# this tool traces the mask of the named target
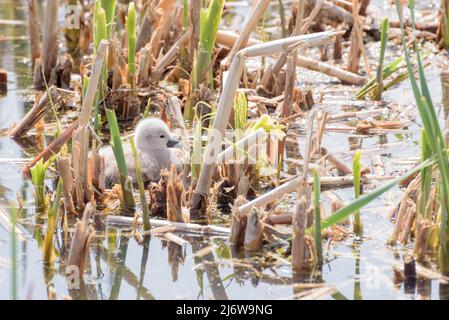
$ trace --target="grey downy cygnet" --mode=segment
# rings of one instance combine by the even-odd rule
[[[134,138],[144,183],[149,182],[156,182],[160,180],[160,173],[162,169],[169,169],[173,163],[178,167],[179,170],[181,163],[174,148],[178,146],[180,142],[172,137],[168,127],[162,120],[156,119],[147,119],[142,121],[137,125]],[[120,182],[118,166],[111,146],[107,146],[98,151],[105,161],[105,183],[108,188]],[[123,144],[124,153],[129,175],[133,179],[133,183],[137,183],[135,163],[130,143]]]

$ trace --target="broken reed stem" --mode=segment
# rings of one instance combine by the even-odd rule
[[[90,123],[94,106],[95,94],[96,94],[106,54],[108,45],[108,40],[102,40],[99,45],[97,50],[92,69],[86,92],[83,99],[83,102],[79,119],[79,127],[86,126]]]
[[[299,55],[297,58],[297,65],[304,68],[323,73],[330,76],[335,77],[341,80],[342,82],[357,85],[362,85],[367,82],[367,78],[359,75],[353,72],[349,71],[333,66],[329,64],[318,61]]]
[[[296,19],[295,27],[291,35],[292,37],[301,35],[307,32],[311,24],[315,18],[318,14],[324,2],[323,0],[319,0],[315,2],[314,7],[310,14],[306,23],[303,23],[304,14],[304,10],[305,0],[298,0],[298,11]],[[261,81],[263,84],[267,84],[273,77],[277,77],[282,68],[285,64],[287,60],[288,52],[282,52],[279,56],[272,68],[271,72],[266,72],[266,73]]]
[[[150,82],[154,83],[158,82],[161,78],[167,67],[177,56],[180,51],[181,47],[186,44],[190,37],[192,31],[186,31],[178,40],[162,58],[157,60],[158,61],[150,76]]]
[[[102,72],[108,46],[108,41],[102,39],[97,49],[87,89],[84,97],[80,115],[78,128],[74,130],[72,141],[72,163],[74,168],[75,180],[75,184],[76,204],[79,209],[83,209],[86,202],[91,202],[93,195],[92,188],[92,159],[89,160],[90,128],[90,124],[94,107],[95,97]]]
[[[281,115],[280,113],[281,118],[286,118],[292,115],[293,110],[292,109],[292,105],[296,79],[296,71],[297,53],[295,49],[292,54],[288,56],[287,61],[286,80],[284,94],[284,100],[282,106]]]
[[[242,49],[247,46],[248,41],[250,35],[256,27],[257,23],[263,16],[270,3],[270,0],[259,0],[254,6],[245,23],[242,30],[234,43],[230,52],[228,56],[228,64],[231,63],[236,53]]]
[[[190,38],[190,62],[193,66],[194,57],[196,56],[196,51],[197,51],[200,34],[200,17],[202,5],[202,0],[190,0],[190,31],[191,29]]]
[[[66,275],[70,276],[74,274],[79,276],[81,282],[83,278],[84,268],[87,257],[89,250],[89,244],[91,239],[94,232],[93,228],[89,225],[89,221],[93,215],[95,210],[95,207],[93,203],[89,202],[86,206],[81,220],[76,224],[75,228],[75,232],[72,239],[68,256],[66,270]]]
[[[51,1],[46,1],[45,15],[43,33],[43,42],[40,55],[40,63],[35,64],[37,69],[35,73],[33,84],[36,88],[40,89],[45,88],[47,82],[49,82],[52,70],[56,67],[58,56],[58,37],[59,33],[58,22],[58,13],[60,1],[58,0]]]
[[[228,77],[227,77],[220,97],[216,115],[213,126],[214,134],[209,136],[204,155],[203,164],[196,188],[192,196],[191,205],[191,212],[193,215],[204,214],[206,208],[205,203],[211,183],[212,172],[214,168],[218,154],[215,152],[216,136],[218,133],[222,138],[228,123],[234,99],[243,70],[244,62],[246,58],[271,55],[283,51],[285,47],[297,44],[300,42],[312,46],[320,45],[328,42],[336,34],[331,31],[277,40],[246,48],[237,53],[231,64]]]
[[[311,59],[301,55],[296,56],[296,62],[297,66],[328,75],[339,79],[343,82],[358,85],[365,84],[368,80],[367,78],[332,65]],[[238,36],[236,33],[228,31],[219,31],[217,38],[217,43],[228,47],[232,47],[236,40]],[[255,39],[250,38],[247,46],[252,46],[257,45],[262,43]],[[278,60],[285,54],[285,62],[288,55],[287,53],[283,52]],[[262,81],[264,84],[265,78],[265,74]],[[281,68],[286,63],[282,62]],[[268,70],[266,74],[270,73]],[[337,37],[341,37],[338,34]],[[275,70],[275,67],[272,68]]]
[[[66,157],[59,157],[57,160],[57,166],[60,177],[62,179],[63,185],[64,206],[65,212],[71,214],[76,213],[75,207],[73,201],[72,195],[73,187],[73,179],[72,170],[70,162],[70,158]]]
[[[29,130],[34,127],[34,126],[39,120],[43,118],[47,111],[51,109],[51,103],[57,100],[58,93],[55,86],[51,86],[42,96],[29,112],[25,116],[20,123],[13,128],[9,133],[10,137],[15,139],[19,139],[26,135]]]
[[[62,133],[45,149],[24,167],[23,172],[25,176],[30,176],[30,170],[36,163],[42,159],[45,162],[49,160],[53,156],[59,152],[62,146],[66,144],[66,143],[72,136],[75,129],[78,128],[79,123],[79,119],[77,119]]]
[[[260,212],[258,208],[253,208],[247,216],[247,220],[244,241],[244,246],[245,250],[250,251],[257,251],[262,248],[263,234],[264,228],[263,224],[260,219]]]
[[[29,24],[30,46],[31,54],[32,70],[34,70],[36,62],[40,57],[40,45],[41,47],[40,40],[40,28],[37,8],[38,8],[37,0],[28,0],[29,18]]]
[[[172,164],[171,166],[167,183],[167,220],[177,222],[182,222],[187,223],[190,221],[190,217],[183,209],[183,203],[184,189],[181,180],[178,178],[177,173],[176,165]]]
[[[306,252],[307,250],[305,238],[305,231],[307,223],[307,217],[308,203],[303,195],[299,200],[296,206],[296,210],[293,216],[292,224],[293,230],[293,234],[291,254],[292,258],[292,265],[293,269],[299,271],[304,269],[306,257],[307,256]]]
[[[318,265],[322,265],[323,261],[322,250],[322,246],[321,223],[321,213],[320,194],[321,190],[319,174],[316,170],[313,171],[314,183],[313,187],[314,205],[314,232],[315,244],[317,255]]]
[[[173,226],[177,232],[181,232],[196,233],[208,235],[216,235],[229,236],[231,232],[229,228],[212,225],[202,225],[191,223],[174,222],[166,220],[150,219],[150,224],[154,227],[158,227]],[[140,225],[143,223],[141,218],[137,219],[132,217],[128,217],[112,215],[108,215],[106,218],[106,223],[110,225],[118,225],[129,226]]]

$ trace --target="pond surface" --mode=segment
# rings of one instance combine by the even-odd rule
[[[447,284],[421,276],[414,280],[398,283],[393,266],[403,266],[403,255],[407,252],[406,248],[391,248],[386,245],[393,226],[388,217],[389,210],[400,200],[402,191],[396,188],[362,210],[365,233],[364,240],[349,238],[339,244],[331,244],[326,252],[326,261],[321,273],[304,276],[292,275],[290,263],[280,260],[270,265],[256,256],[245,258],[242,253],[233,252],[225,238],[178,234],[190,244],[183,247],[159,237],[139,239],[128,236],[130,230],[107,227],[93,239],[90,247],[84,287],[79,290],[71,290],[66,282],[63,262],[69,246],[62,232],[56,235],[57,258],[53,271],[43,265],[41,247],[44,234],[33,209],[33,188],[31,182],[23,177],[21,159],[28,159],[36,153],[32,139],[20,145],[3,134],[0,138],[0,205],[4,208],[17,207],[17,196],[24,202],[25,208],[20,221],[29,234],[29,240],[18,242],[18,290],[20,299],[46,299],[49,286],[54,288],[59,299],[69,295],[76,299],[282,299],[300,298],[306,293],[303,283],[324,283],[323,292],[316,297],[323,299],[449,299],[449,288]],[[22,37],[27,34],[25,1],[0,0],[0,20],[23,21],[13,25],[0,24],[0,67],[8,71],[8,94],[0,99],[0,129],[7,129],[24,116],[31,106],[32,97],[28,89],[31,83],[31,70],[28,39]],[[363,163],[372,169],[373,154],[380,157],[389,175],[403,172],[409,167],[397,164],[402,161],[419,157],[420,124],[415,122],[404,132],[370,136],[362,136],[328,132],[322,144],[350,165],[355,145],[365,150],[382,146],[393,146],[382,152],[364,153]],[[323,92],[322,108],[332,114],[344,111],[371,108],[386,108],[387,115],[391,110],[400,113],[415,103],[407,81],[385,94],[386,105],[379,106],[350,101],[355,88],[338,86],[332,79],[301,69],[298,82],[301,87],[313,87],[315,96]],[[11,235],[0,226],[0,288],[0,299],[11,299]],[[438,64],[434,64],[427,71],[435,102],[439,102],[441,98]],[[335,192],[345,201],[353,200],[353,188],[343,188]],[[380,14],[385,13],[387,1],[372,1],[374,10]],[[412,107],[404,117],[415,120],[418,116],[417,109]],[[369,45],[369,56],[377,57],[378,43]],[[288,156],[294,158],[297,146],[289,145]],[[250,9],[237,7],[240,17]],[[299,125],[292,132],[303,133],[303,126]],[[388,58],[398,55],[391,47]],[[366,188],[371,189],[383,182],[375,182]],[[299,143],[301,149],[304,142],[301,137]]]

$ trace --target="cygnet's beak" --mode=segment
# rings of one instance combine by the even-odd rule
[[[170,148],[179,148],[180,146],[180,142],[176,139],[172,137],[170,137],[169,141],[167,143],[167,147]]]

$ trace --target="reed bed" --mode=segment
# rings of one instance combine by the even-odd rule
[[[236,252],[262,256],[265,262],[288,263],[294,274],[303,276],[317,273],[329,262],[330,243],[339,243],[352,237],[365,242],[369,236],[364,230],[364,209],[396,186],[402,186],[405,194],[393,211],[391,245],[404,245],[413,241],[412,257],[420,262],[431,261],[438,252],[439,261],[435,265],[442,274],[449,274],[449,223],[447,217],[449,206],[449,160],[446,128],[442,128],[424,70],[430,65],[431,51],[422,49],[425,38],[417,30],[413,0],[408,1],[410,19],[404,20],[402,1],[395,0],[399,19],[396,24],[386,18],[379,22],[378,39],[368,40],[368,1],[294,1],[287,6],[280,1],[281,34],[265,35],[265,17],[273,4],[265,0],[256,1],[240,32],[236,34],[225,30],[228,11],[224,0],[178,2],[171,0],[124,2],[97,0],[91,4],[69,1],[82,9],[84,22],[76,32],[65,31],[65,46],[59,46],[57,15],[60,1],[47,1],[43,26],[36,20],[35,1],[29,1],[31,33],[42,29],[42,43],[32,42],[31,58],[34,68],[34,86],[39,90],[34,107],[8,134],[18,141],[37,135],[33,128],[43,121],[48,127],[54,121],[58,129],[51,142],[24,167],[34,186],[34,208],[46,232],[40,242],[44,264],[54,272],[56,258],[60,260],[69,279],[75,266],[82,275],[86,271],[90,245],[105,233],[91,220],[101,219],[109,229],[118,225],[127,227],[130,234],[140,240],[155,234],[182,248],[190,243],[184,239],[190,233],[224,237]],[[410,82],[423,128],[420,136],[421,154],[407,169],[393,175],[381,170],[374,173],[364,166],[368,155],[356,138],[406,131],[411,124],[401,112],[390,110],[386,117],[377,106],[391,106],[386,98],[388,91]],[[140,149],[133,129],[141,120],[158,118],[182,141],[177,151],[164,130],[157,138],[168,139],[165,146],[173,152],[168,164],[154,166],[152,155],[145,157],[145,148]],[[313,86],[300,85],[304,69],[330,77],[340,86],[353,92],[353,100],[370,109],[337,114],[322,107],[325,94]],[[332,130],[351,133],[354,144],[349,157],[325,147],[324,142]],[[441,1],[440,24],[434,35],[444,51],[448,46],[447,1]],[[110,144],[118,172],[118,185],[106,185],[107,167],[112,161],[102,157],[101,148]],[[16,268],[16,211],[12,210],[13,272]],[[353,187],[350,201],[344,203],[333,193],[345,186]],[[364,46],[371,41],[379,42],[379,52],[370,58]],[[344,52],[345,60],[331,62],[326,53],[333,46],[336,59]],[[67,245],[63,254],[56,245],[59,232]],[[13,273],[12,299],[17,297],[17,274]],[[125,145],[129,141],[133,161],[128,163]],[[403,50],[400,56],[392,54],[391,47]],[[293,156],[286,146],[299,146]],[[75,72],[81,76],[70,82],[70,75]],[[324,206],[325,198],[331,198],[332,206]],[[128,239],[119,244],[127,249]],[[79,68],[74,68],[74,61],[81,61]],[[75,108],[68,110],[68,99]],[[169,260],[173,267],[178,258]]]

